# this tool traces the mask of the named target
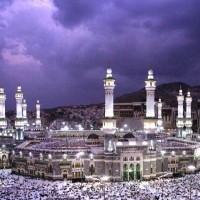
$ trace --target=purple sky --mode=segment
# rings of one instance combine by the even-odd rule
[[[28,0],[0,0],[0,83],[5,89],[7,97],[7,109],[15,108],[15,100],[14,96],[18,83],[20,83],[29,108],[34,109],[36,100],[40,100],[42,108],[46,108],[67,105],[97,103],[104,101],[103,79],[106,72],[107,60],[111,60],[112,64],[113,74],[116,79],[116,85],[115,96],[143,88],[149,65],[152,65],[158,84],[175,81],[182,81],[194,85],[200,85],[200,1],[178,0],[156,0],[152,1],[146,0],[135,1],[131,0]]]

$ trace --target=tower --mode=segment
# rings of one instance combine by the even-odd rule
[[[16,119],[22,119],[23,115],[22,112],[22,108],[23,94],[21,90],[21,86],[18,86],[17,89],[17,91],[15,95],[16,101]]]
[[[25,99],[23,99],[22,106],[22,112],[24,124],[24,126],[27,126],[28,123],[27,118],[27,104]]]
[[[192,123],[191,112],[191,108],[192,98],[189,91],[187,92],[186,101],[186,113],[185,122],[186,130],[186,134],[192,133]]]
[[[163,131],[163,127],[162,114],[162,104],[161,99],[159,99],[158,106],[158,115],[157,128],[157,132],[162,132]]]
[[[181,137],[183,136],[182,134],[184,125],[183,116],[183,105],[184,97],[182,93],[182,89],[180,87],[179,93],[177,97],[178,105],[178,109],[177,124],[176,122],[177,128],[177,137]]]
[[[23,134],[24,124],[23,113],[22,108],[23,94],[21,90],[21,86],[18,86],[17,88],[17,92],[15,93],[16,103],[16,117],[15,121],[16,135],[16,140],[23,140]]]
[[[40,104],[39,100],[37,100],[36,105],[36,119],[35,123],[37,128],[40,128],[41,127],[41,123],[40,112]]]
[[[111,153],[115,152],[116,148],[115,143],[115,139],[114,134],[116,130],[116,118],[114,117],[113,104],[113,93],[115,86],[115,80],[112,75],[112,71],[110,67],[110,65],[107,70],[106,78],[104,80],[105,98],[105,116],[103,119],[103,130],[105,134],[104,143],[104,149],[106,153]]]
[[[145,80],[146,98],[146,117],[144,119],[144,129],[145,133],[150,134],[154,134],[156,132],[157,128],[157,118],[155,116],[155,96],[156,82],[154,78],[153,71],[154,70],[150,69],[148,71],[148,76],[146,82]]]
[[[7,125],[7,121],[5,115],[5,106],[6,96],[4,92],[4,88],[0,87],[0,128],[5,129],[6,129]]]

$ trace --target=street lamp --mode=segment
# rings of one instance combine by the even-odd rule
[[[164,156],[166,152],[165,150],[161,150],[162,160],[162,174],[164,171],[164,161],[163,163]]]
[[[103,187],[104,185],[104,200],[105,200],[105,182],[109,180],[109,177],[108,176],[104,176],[99,179],[104,182]]]

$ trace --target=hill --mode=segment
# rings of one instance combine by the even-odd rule
[[[200,99],[200,86],[191,86],[182,82],[174,82],[170,83],[167,83],[159,85],[156,88],[156,92],[155,94],[157,99],[161,98],[166,104],[172,106],[172,107],[176,107],[177,105],[177,98],[178,92],[181,86],[183,93],[186,96],[188,89],[191,93],[191,95],[193,99],[192,107],[195,109],[197,105],[197,100]],[[126,94],[115,98],[115,102],[117,103],[132,102],[141,102],[141,101],[145,102],[146,100],[146,93],[145,88],[143,88],[139,90],[138,91]]]

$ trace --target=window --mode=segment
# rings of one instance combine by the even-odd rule
[[[134,157],[131,156],[130,159],[130,161],[134,161]]]
[[[140,161],[140,157],[138,156],[136,159],[136,161]]]
[[[127,161],[128,160],[127,157],[123,157],[123,161]]]

